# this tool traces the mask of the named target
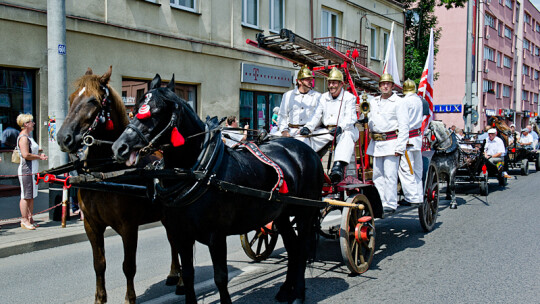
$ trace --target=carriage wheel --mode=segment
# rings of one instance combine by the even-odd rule
[[[525,176],[529,174],[529,163],[528,159],[523,159],[521,162],[521,175]]]
[[[487,171],[485,174],[483,173],[480,174],[480,180],[481,178],[480,185],[480,194],[483,196],[488,196],[489,192],[488,176]]]
[[[419,215],[420,223],[424,231],[427,232],[431,231],[435,225],[438,213],[439,195],[439,184],[438,173],[436,167],[432,164],[430,164],[427,174],[425,183],[424,188],[424,199],[423,203],[419,207]]]
[[[535,167],[536,171],[539,171],[540,169],[540,152],[539,152],[537,153],[536,154]]]
[[[342,211],[340,234],[340,245],[343,260],[350,271],[355,274],[360,274],[367,271],[372,260],[375,249],[375,228],[374,217],[371,205],[367,197],[362,194],[358,194],[351,200],[347,200],[351,203],[364,205],[364,209],[362,210],[355,208],[344,207]]]
[[[279,235],[273,223],[266,224],[266,226],[248,233],[240,235],[241,244],[244,251],[248,257],[257,262],[263,261],[268,258],[273,251],[276,245]]]

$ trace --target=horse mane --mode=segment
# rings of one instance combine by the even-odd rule
[[[445,124],[443,122],[439,121],[432,121],[429,126],[430,130],[432,130],[435,135],[436,139],[437,140],[433,143],[433,147],[434,147],[438,150],[445,150],[451,147],[453,143],[451,135],[451,132],[447,129]]]
[[[77,89],[71,94],[69,98],[69,102],[70,106],[75,98],[79,93],[82,88],[86,88],[84,94],[84,95],[89,96],[93,96],[97,100],[101,100],[102,96],[101,91],[101,83],[100,81],[102,76],[98,75],[91,74],[87,74],[78,78],[74,83],[74,85]],[[122,100],[120,96],[117,91],[108,84],[105,84],[109,90],[109,98],[111,102],[111,112],[116,114],[122,126],[126,126],[129,122],[126,110]]]

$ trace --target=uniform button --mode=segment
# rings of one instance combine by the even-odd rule
[[[301,109],[304,109],[304,107],[301,107]]]

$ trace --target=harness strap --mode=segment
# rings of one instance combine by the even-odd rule
[[[288,193],[287,186],[284,177],[282,169],[276,163],[263,153],[255,143],[251,142],[244,143],[239,144],[246,148],[250,152],[259,160],[265,164],[273,167],[276,172],[278,176],[277,182],[272,189],[271,192],[274,192],[277,188],[280,193]]]
[[[137,135],[144,143],[144,144],[148,145],[149,143],[149,142],[139,129],[135,127],[131,124],[128,124],[126,127],[126,129],[130,129],[134,131]]]

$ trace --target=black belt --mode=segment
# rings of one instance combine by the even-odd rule
[[[288,124],[289,128],[300,128],[306,125],[304,124]]]

